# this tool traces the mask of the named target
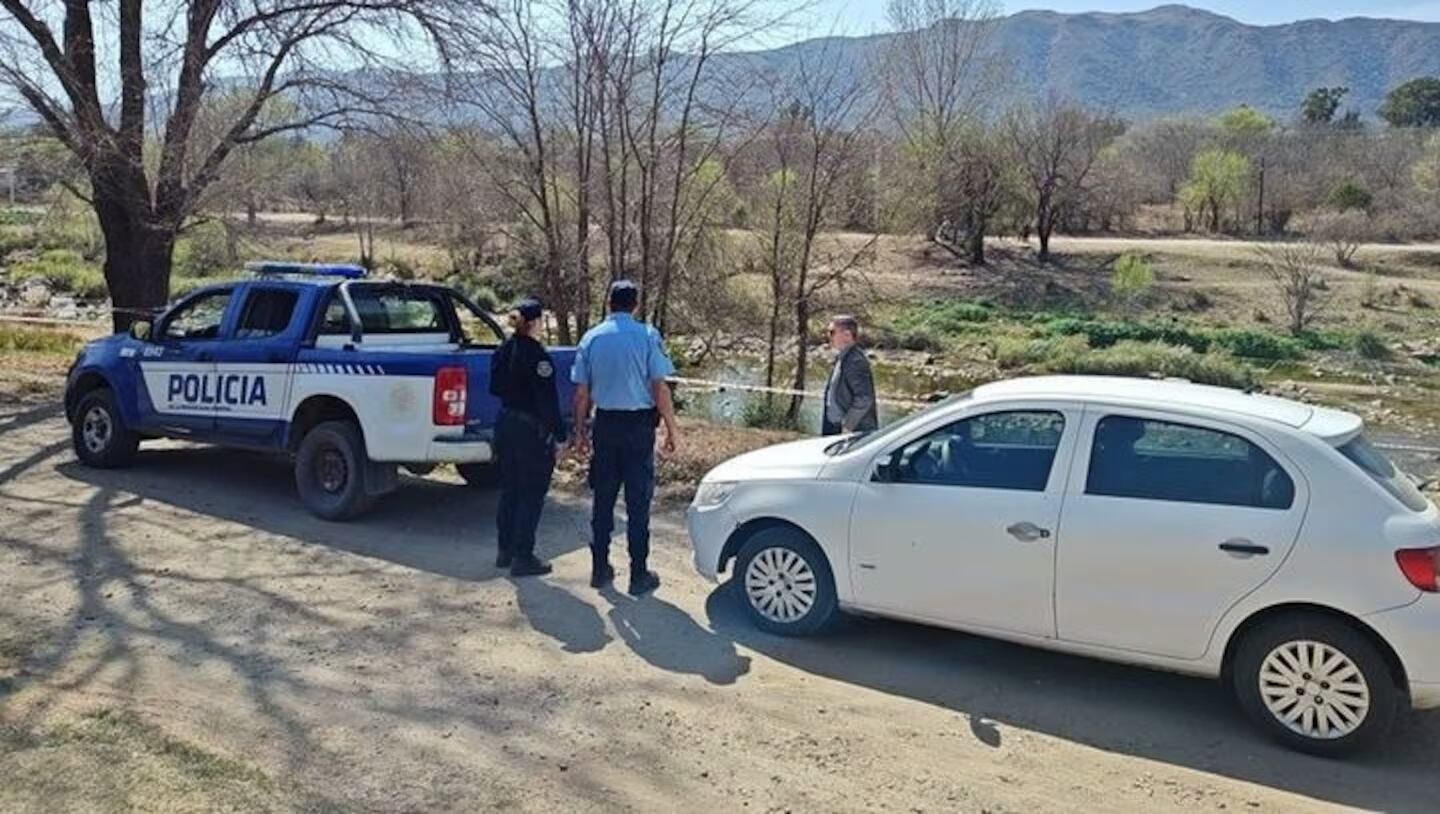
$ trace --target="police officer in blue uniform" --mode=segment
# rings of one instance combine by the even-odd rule
[[[575,444],[580,454],[591,453],[590,481],[593,492],[592,531],[592,587],[603,588],[615,578],[608,557],[614,523],[614,507],[622,486],[625,494],[630,570],[629,593],[638,597],[657,589],[660,577],[648,569],[650,506],[654,491],[656,426],[663,421],[665,431],[662,452],[673,454],[678,436],[669,386],[664,379],[675,371],[656,329],[635,319],[640,293],[635,283],[621,279],[610,286],[608,318],[586,333],[579,344],[571,374],[575,386]],[[587,434],[586,423],[594,406],[593,438]]]
[[[490,392],[501,400],[502,409],[495,432],[501,492],[497,518],[498,536],[497,568],[509,568],[512,576],[532,576],[550,573],[552,567],[535,556],[536,531],[552,478],[557,444],[566,441],[566,429],[562,421],[553,360],[537,338],[544,306],[537,300],[531,297],[518,302],[510,316],[513,333],[494,354],[491,365]]]

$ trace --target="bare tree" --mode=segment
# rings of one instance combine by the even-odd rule
[[[273,136],[338,122],[351,115],[380,108],[376,93],[342,79],[337,64],[357,69],[380,66],[385,45],[401,41],[412,58],[426,46],[443,62],[456,7],[480,14],[484,4],[462,0],[161,0],[147,5],[140,0],[119,0],[112,16],[106,5],[84,2],[46,3],[0,0],[7,15],[0,22],[0,82],[10,85],[85,168],[89,187],[84,193],[94,208],[106,240],[105,277],[115,304],[114,323],[118,331],[166,302],[176,234],[234,150]],[[239,77],[249,103],[238,106],[214,143],[197,145],[195,124],[206,102],[221,86],[234,88]],[[261,113],[281,99],[294,102],[295,116],[267,123]]]
[[[1289,330],[1294,334],[1303,333],[1329,304],[1333,297],[1323,269],[1324,250],[1316,244],[1307,242],[1266,244],[1255,250],[1263,270],[1280,299],[1287,315]]]
[[[1005,126],[1007,140],[1023,180],[1023,185],[1034,212],[1034,224],[1039,241],[1039,260],[1045,263],[1050,259],[1050,239],[1065,209],[1084,198],[1093,170],[1103,149],[1121,132],[1121,126],[1115,120],[1093,114],[1077,106],[1052,97],[1044,103],[1017,108],[1007,118]]]
[[[925,230],[929,238],[958,255],[962,250],[955,238],[965,237],[972,262],[982,262],[987,203],[956,193],[957,181],[979,190],[986,198],[998,188],[998,167],[983,138],[977,138],[979,122],[996,87],[1000,61],[988,48],[1000,7],[990,0],[889,0],[886,13],[893,33],[875,71],[883,80],[888,107],[918,175],[923,180],[926,203]],[[955,235],[962,223],[967,234]]]

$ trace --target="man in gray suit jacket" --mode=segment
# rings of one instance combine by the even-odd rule
[[[859,325],[857,320],[850,316],[837,316],[832,319],[829,326],[829,338],[831,346],[838,354],[826,386],[824,412],[822,419],[822,434],[827,436],[878,429],[878,417],[875,388],[870,364],[862,348],[858,345]]]

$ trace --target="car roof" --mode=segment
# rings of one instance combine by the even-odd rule
[[[1360,432],[1364,422],[1357,416],[1343,411],[1309,405],[1280,397],[1170,379],[1148,379],[1101,376],[1039,376],[1012,379],[981,386],[973,394],[977,400],[1025,398],[1069,399],[1139,407],[1156,407],[1196,414],[1223,413],[1230,416],[1276,423],[1339,443]]]

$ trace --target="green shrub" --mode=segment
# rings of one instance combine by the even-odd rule
[[[1148,293],[1155,283],[1155,275],[1150,263],[1142,255],[1133,252],[1123,254],[1116,260],[1112,273],[1112,291],[1116,298],[1127,308],[1133,307]]]
[[[922,330],[946,335],[963,334],[974,330],[977,325],[988,322],[996,316],[994,309],[986,303],[963,300],[934,301],[913,307],[896,321],[896,328],[902,331]]]
[[[744,404],[741,414],[742,425],[750,428],[763,429],[792,430],[796,429],[795,423],[788,416],[788,400],[758,397]]]
[[[905,350],[933,352],[944,350],[946,345],[944,338],[933,328],[926,326],[903,328],[895,328],[887,326],[881,326],[867,332],[865,339],[867,345],[876,349],[893,350],[901,349]]]
[[[1374,201],[1373,195],[1364,187],[1353,181],[1345,181],[1336,186],[1329,195],[1329,202],[1331,206],[1340,211],[1359,210],[1365,211],[1370,209]]]
[[[1126,340],[1107,348],[1095,349],[1070,357],[1058,357],[1040,367],[1045,371],[1059,373],[1145,377],[1177,377],[1198,383],[1245,389],[1252,387],[1256,381],[1252,369],[1222,353],[1198,353],[1183,347],[1176,347],[1160,342],[1139,342]]]
[[[78,252],[68,249],[50,249],[36,256],[20,260],[10,267],[10,279],[15,282],[31,279],[41,279],[57,290],[71,293],[78,297],[86,299],[103,299],[107,292],[102,272],[96,264],[83,258]]]
[[[990,346],[997,365],[1003,369],[1011,370],[1034,365],[1064,365],[1065,361],[1073,359],[1091,350],[1084,335],[1065,336],[1027,339],[1015,337],[999,336],[990,340]]]
[[[409,281],[417,278],[417,270],[413,263],[403,258],[392,256],[380,262],[376,271],[380,277],[392,277],[399,280]]]
[[[1212,345],[1240,357],[1277,361],[1300,359],[1304,353],[1304,347],[1293,338],[1267,331],[1252,329],[1219,329],[1212,332]]]
[[[1041,328],[1043,334],[1054,336],[1079,335],[1085,336],[1091,348],[1106,348],[1123,341],[1144,342],[1163,342],[1167,344],[1184,347],[1202,353],[1210,349],[1211,340],[1207,332],[1202,329],[1191,329],[1179,323],[1144,323],[1115,320],[1100,320],[1070,317],[1063,317],[1047,321]]]
[[[0,210],[0,225],[7,226],[27,226],[32,225],[40,221],[41,217],[40,213],[31,210],[7,208]]]
[[[1363,358],[1374,360],[1382,360],[1390,358],[1392,354],[1390,347],[1381,336],[1372,331],[1361,331],[1354,336],[1353,343],[1353,350]]]
[[[1350,347],[1352,343],[1351,335],[1343,332],[1331,330],[1307,330],[1295,336],[1296,340],[1307,350],[1315,351],[1338,350]]]

